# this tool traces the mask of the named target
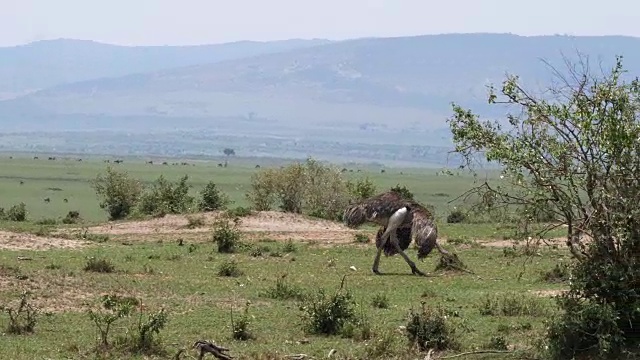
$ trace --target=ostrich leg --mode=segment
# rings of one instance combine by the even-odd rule
[[[397,239],[394,231],[393,236],[396,240],[393,243],[394,246],[399,253],[404,259],[411,268],[414,275],[426,276],[426,274],[425,274],[418,269],[416,265],[400,247],[398,243]]]
[[[381,237],[381,243],[378,247],[372,270],[376,274],[380,274],[378,267],[382,251],[387,241],[391,241],[392,243],[411,267],[414,273],[419,272],[415,265],[399,247],[396,232],[397,228],[402,224],[409,210],[406,206],[399,209],[391,215],[387,224],[387,227]]]

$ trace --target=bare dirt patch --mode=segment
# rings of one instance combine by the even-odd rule
[[[4,231],[0,231],[0,250],[47,250],[61,248],[73,249],[88,245],[89,243],[85,241],[48,237],[44,237],[26,233],[17,233]]]
[[[4,273],[0,273],[0,282],[2,286],[1,297],[5,300],[0,302],[7,304],[15,304],[19,299],[18,295],[22,290],[27,290],[31,293],[29,301],[42,311],[51,313],[72,312],[82,312],[95,307],[99,302],[99,297],[108,293],[123,296],[134,296],[139,299],[141,294],[133,294],[122,289],[115,289],[108,291],[101,290],[96,286],[79,277],[66,276],[55,273],[50,274],[34,274],[24,279]]]
[[[477,240],[478,244],[489,247],[496,247],[500,248],[511,247],[516,243],[512,240],[487,240],[485,241],[481,240]],[[551,239],[545,239],[544,241],[540,241],[539,244],[541,246],[564,246],[566,242],[566,238],[553,238]],[[521,242],[516,246],[526,246],[526,242]],[[535,241],[530,244],[535,245]]]
[[[566,290],[539,290],[535,291],[529,291],[533,294],[537,296],[544,297],[551,297],[560,295],[568,291]]]
[[[276,240],[284,240],[317,241],[337,243],[352,242],[355,234],[361,231],[351,229],[340,223],[321,219],[312,219],[302,215],[270,211],[264,211],[242,218],[238,229],[251,239],[269,238]],[[187,217],[182,215],[170,215],[160,218],[142,221],[114,222],[88,228],[88,232],[120,236],[132,239],[129,235],[159,235],[176,234],[189,235],[207,233],[211,231],[211,225],[217,220],[224,218],[221,212],[213,212],[195,215],[204,217],[205,226],[189,229],[184,227],[188,224]],[[78,229],[69,229],[74,232]]]
[[[0,276],[0,282],[5,290],[16,292],[27,288],[31,293],[30,302],[38,308],[46,312],[80,311],[86,309],[90,301],[94,299],[96,295],[92,293],[75,278],[65,277],[38,279],[31,278],[25,279],[19,279],[15,277]],[[17,296],[12,299],[13,303],[18,300]],[[7,294],[3,297],[7,298]]]

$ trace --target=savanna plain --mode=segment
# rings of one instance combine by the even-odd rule
[[[561,239],[563,230],[549,232],[541,242],[514,241],[513,226],[500,217],[484,222],[451,215],[461,204],[453,200],[473,186],[475,179],[465,174],[443,175],[439,169],[410,169],[345,166],[341,176],[353,180],[368,178],[378,193],[399,185],[411,191],[417,201],[434,207],[441,245],[458,256],[466,269],[442,267],[436,250],[416,265],[429,276],[415,276],[400,256],[382,257],[380,268],[384,275],[373,275],[371,268],[375,254],[375,226],[350,229],[337,221],[281,211],[256,211],[245,195],[251,186],[250,177],[272,165],[231,157],[226,168],[215,162],[181,160],[165,164],[136,159],[106,164],[103,158],[55,158],[3,154],[0,160],[0,205],[5,213],[0,230],[0,359],[197,358],[201,353],[191,345],[202,339],[230,349],[226,353],[236,359],[405,359],[443,358],[504,359],[530,357],[542,346],[547,321],[558,312],[553,297],[565,288],[568,280],[564,265],[571,259]],[[170,214],[109,221],[91,182],[109,166],[149,186],[161,175],[173,183],[188,174],[189,193],[196,198],[211,180],[230,201],[225,208],[213,211]],[[6,215],[23,202],[26,216],[21,222]],[[415,261],[417,252],[411,246],[406,253]]]

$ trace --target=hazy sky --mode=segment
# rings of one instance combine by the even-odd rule
[[[2,0],[0,7],[0,46],[16,45],[43,39],[66,38],[85,39],[124,45],[202,44],[246,40],[271,40],[293,38],[318,38],[339,39],[376,36],[393,36],[461,32],[509,32],[522,35],[550,34],[599,35],[607,34],[640,36],[640,2],[631,0],[610,0],[606,1],[586,0],[405,0]]]

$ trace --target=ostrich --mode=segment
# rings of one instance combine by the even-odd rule
[[[432,215],[425,207],[415,201],[404,198],[395,191],[390,190],[351,205],[344,211],[343,218],[346,225],[351,228],[356,228],[368,221],[382,226],[377,232],[376,241],[377,253],[371,270],[376,274],[380,274],[378,268],[382,251],[387,256],[392,256],[399,253],[411,268],[413,274],[426,276],[404,252],[409,246],[413,239],[418,247],[418,259],[424,259],[435,247],[442,255],[451,255],[437,243],[437,228]]]

